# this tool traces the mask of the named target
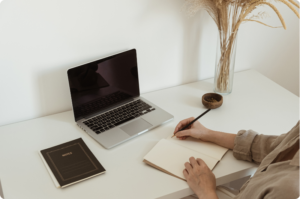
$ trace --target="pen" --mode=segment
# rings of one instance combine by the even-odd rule
[[[178,132],[184,130],[191,125],[200,118],[212,109],[209,109],[207,110],[196,118],[191,122],[185,126],[180,130]],[[176,134],[177,132],[172,136],[172,139]]]

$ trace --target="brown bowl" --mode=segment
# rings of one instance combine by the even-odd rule
[[[222,95],[220,95],[216,93],[207,93],[202,96],[202,103],[206,108],[211,109],[215,109],[221,106],[223,102],[223,98]]]

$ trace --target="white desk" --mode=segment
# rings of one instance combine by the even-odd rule
[[[179,198],[192,193],[185,182],[155,169],[142,162],[144,156],[159,140],[170,135],[178,122],[186,117],[197,116],[205,110],[201,102],[202,94],[213,91],[213,79],[197,82],[143,94],[144,97],[174,115],[174,121],[170,122],[147,133],[110,150],[105,149],[77,127],[71,111],[31,120],[0,127],[0,177],[6,199],[81,199],[85,198],[92,199],[125,199]],[[234,133],[241,129],[252,129],[264,134],[272,134],[277,135],[285,133],[293,127],[299,118],[299,98],[257,72],[249,70],[235,74],[233,93],[224,97],[224,102],[221,108],[211,111],[200,120],[204,125],[211,129]],[[106,174],[102,175],[63,189],[56,189],[38,154],[39,150],[69,141],[81,136],[91,150],[107,170]],[[230,150],[213,171],[217,179],[218,185],[252,174],[256,168],[254,164],[242,161],[235,160]]]

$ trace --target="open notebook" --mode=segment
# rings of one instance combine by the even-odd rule
[[[163,139],[158,142],[149,153],[145,156],[143,161],[148,164],[164,172],[181,179],[185,180],[183,173],[184,168],[184,163],[189,161],[189,157],[201,158],[206,163],[208,167],[212,170],[221,159],[228,150],[228,149],[209,142],[204,142],[200,140],[196,139],[190,137],[185,140],[180,140],[175,137],[173,139],[171,136],[166,139]]]

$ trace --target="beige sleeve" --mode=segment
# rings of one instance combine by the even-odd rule
[[[279,145],[285,136],[287,134],[283,134],[279,136],[263,135],[262,134],[258,135],[255,131],[251,130],[243,130],[239,131],[235,139],[233,153],[234,157],[240,160],[246,160],[246,161],[259,163],[271,152]]]

